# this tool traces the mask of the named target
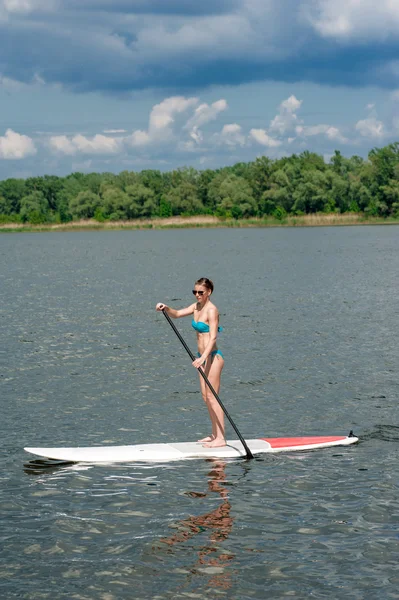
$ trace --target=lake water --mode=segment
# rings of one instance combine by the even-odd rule
[[[348,599],[369,600],[399,598],[399,517],[398,318],[399,228],[395,226],[346,228],[246,229],[42,233],[1,235],[1,350],[0,599],[101,600],[196,598],[257,599]],[[163,464],[41,466],[22,450],[24,446],[103,445],[195,440],[209,433],[208,418],[198,390],[197,376],[186,353],[164,317],[153,309],[159,300],[178,308],[191,303],[193,282],[201,276],[212,277],[223,328],[219,343],[226,360],[220,396],[244,437],[347,434],[352,428],[361,441],[355,446],[231,461],[192,461]],[[189,318],[175,322],[185,339],[195,351]]]

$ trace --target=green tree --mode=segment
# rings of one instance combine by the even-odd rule
[[[249,182],[253,190],[255,199],[259,202],[266,190],[269,189],[273,163],[268,157],[263,156],[258,158],[254,162],[249,165]]]
[[[243,217],[248,217],[257,214],[257,204],[253,196],[253,190],[247,181],[243,178],[232,174],[225,176],[225,173],[221,172],[214,178],[209,187],[208,195],[212,202],[216,207],[216,214],[227,217],[232,216],[233,205],[239,208]]]
[[[157,207],[155,199],[155,194],[152,189],[140,183],[135,183],[135,184],[127,186],[126,193],[129,199],[128,214],[128,218],[147,217],[155,215],[157,211]]]
[[[10,215],[11,213],[11,203],[4,198],[1,194],[0,196],[0,214],[3,215]]]
[[[172,188],[166,196],[165,200],[170,204],[173,215],[179,215],[184,214],[189,215],[200,214],[204,212],[204,207],[198,196],[197,187],[188,181],[182,181],[176,188]]]
[[[168,182],[169,174],[164,174],[157,170],[145,170],[138,173],[137,178],[137,182],[152,190],[154,194],[155,201],[158,202],[168,186]]]
[[[166,197],[162,196],[160,201],[159,212],[159,216],[164,218],[171,217],[173,213],[171,204]]]
[[[4,206],[7,210],[7,214],[20,213],[20,203],[23,196],[27,195],[27,191],[24,179],[15,179],[11,178],[0,182],[0,194],[5,200]]]
[[[137,174],[134,172],[125,170],[118,174],[117,178],[119,186],[124,192],[128,186],[133,185],[137,183],[139,178]]]
[[[49,216],[49,203],[41,191],[34,191],[23,197],[21,200],[20,216],[24,222],[29,222],[33,224],[38,224],[46,222]]]
[[[338,211],[342,213],[347,211],[350,209],[349,186],[348,179],[331,170],[327,170],[324,175],[327,189],[327,200],[323,210],[328,213]]]
[[[328,192],[328,185],[326,177],[324,173],[315,169],[304,171],[302,181],[297,185],[293,194],[294,202],[292,209],[295,212],[312,213],[324,210],[325,206],[329,203],[331,208],[331,197]]]
[[[385,216],[392,213],[393,207],[392,206],[395,201],[395,195],[396,183],[399,179],[399,141],[382,148],[374,148],[369,154],[369,159],[373,170],[370,183],[370,189],[373,200],[369,209],[377,214]]]
[[[129,218],[129,205],[131,204],[131,200],[128,194],[119,188],[111,187],[106,187],[106,188],[102,195],[101,202],[101,210],[105,218],[108,218],[113,221],[126,219]]]
[[[196,183],[198,196],[203,205],[208,212],[212,212],[213,207],[208,195],[208,190],[210,184],[216,176],[217,172],[210,169],[206,169],[200,173],[198,179]]]
[[[70,199],[69,204],[69,210],[73,218],[82,219],[86,219],[94,217],[95,212],[99,208],[101,204],[101,200],[99,196],[90,191],[87,190],[79,192],[77,196]]]

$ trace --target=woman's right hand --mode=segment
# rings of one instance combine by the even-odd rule
[[[162,311],[168,308],[169,308],[166,304],[162,303],[158,303],[156,306],[156,310],[158,311]]]

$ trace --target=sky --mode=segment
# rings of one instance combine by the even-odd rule
[[[204,169],[251,161],[264,154],[273,159],[307,150],[320,154],[328,161],[336,149],[346,156],[358,155],[366,158],[370,150],[399,140],[399,0],[25,0],[0,0],[0,179],[50,174],[63,176],[73,172],[113,172],[155,169],[166,171],[186,166]]]

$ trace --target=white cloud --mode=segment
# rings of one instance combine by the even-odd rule
[[[83,154],[115,154],[122,151],[125,145],[138,148],[150,145],[150,144],[172,142],[174,138],[173,126],[177,117],[198,104],[198,99],[194,97],[186,98],[181,96],[169,97],[153,106],[149,118],[148,130],[135,130],[129,135],[123,135],[115,136],[115,134],[123,134],[126,130],[107,130],[111,135],[98,134],[90,138],[81,134],[73,136],[60,135],[50,137],[49,144],[57,152],[68,155]],[[204,109],[197,117],[199,122],[212,119],[222,109],[222,105],[219,101],[210,107],[207,113]],[[190,135],[197,144],[202,140],[202,133],[194,126]]]
[[[295,113],[301,107],[302,103],[303,102],[299,100],[293,95],[291,95],[288,99],[284,100],[280,105],[280,109],[282,112]]]
[[[313,126],[307,126],[301,125],[296,127],[296,132],[298,136],[308,137],[321,135],[325,135],[328,139],[332,141],[336,141],[344,144],[349,142],[349,140],[341,134],[340,130],[336,127],[330,125],[324,124],[321,124]]]
[[[385,135],[385,131],[383,122],[378,120],[374,116],[363,120],[359,120],[355,126],[355,129],[359,132],[361,136],[371,138],[378,139],[382,139]]]
[[[240,46],[248,47],[253,31],[250,23],[246,15],[237,13],[229,15],[218,15],[184,19],[173,19],[173,23],[168,26],[168,19],[160,21],[154,18],[151,25],[145,26],[138,32],[136,46],[140,52],[147,54],[167,55],[171,56],[176,55],[204,53],[206,58],[211,58],[216,51],[219,56],[228,58],[232,51],[238,52]]]
[[[32,138],[15,132],[11,129],[8,129],[4,136],[0,137],[0,159],[22,159],[30,155],[34,155],[37,151]]]
[[[235,123],[233,124],[228,124],[224,125],[220,133],[215,135],[215,139],[220,143],[232,147],[237,146],[244,146],[246,142],[245,136],[242,132],[242,127]]]
[[[203,141],[203,133],[199,130],[197,126],[194,126],[190,132],[190,134],[189,134],[193,141],[197,144],[201,144]]]
[[[104,156],[95,163],[101,168],[107,163],[120,166],[124,161],[133,160],[132,156],[140,156],[147,165],[155,156],[166,155],[170,164],[185,152],[198,157],[216,155],[211,159],[216,162],[233,160],[233,149],[236,160],[251,160],[256,144],[274,151],[274,156],[283,152],[294,152],[304,147],[310,147],[317,152],[329,152],[341,145],[365,145],[393,137],[399,129],[399,115],[393,111],[388,121],[382,122],[376,118],[374,105],[368,104],[365,119],[344,126],[319,123],[308,125],[297,114],[303,103],[294,95],[290,95],[279,104],[276,116],[271,120],[269,128],[262,128],[261,118],[253,123],[256,127],[244,127],[237,122],[229,123],[219,127],[214,134],[215,127],[205,127],[206,124],[218,118],[229,106],[224,98],[211,103],[201,103],[197,97],[174,96],[167,98],[153,106],[148,117],[148,129],[138,129],[129,134],[123,129],[102,129],[102,133],[94,135],[84,131],[78,133],[48,132],[36,142],[40,147],[52,149],[57,160],[57,154],[74,157],[78,163],[81,157]],[[37,151],[31,138],[15,133],[10,128],[0,142],[0,158],[21,158]],[[363,99],[360,109],[367,104]],[[394,101],[396,95],[391,94]]]
[[[0,0],[0,10],[2,9],[8,13],[23,14],[31,13],[37,11],[46,11],[53,10],[56,6],[56,0]]]
[[[328,139],[330,140],[334,140],[340,142],[344,144],[348,143],[349,141],[346,137],[342,135],[339,129],[333,126],[328,126],[328,128],[325,133]]]
[[[353,39],[370,41],[371,39],[380,41],[384,41],[389,35],[399,35],[399,2],[394,0],[307,0],[302,3],[301,12],[319,34],[324,37],[344,40]]]
[[[244,147],[247,141],[241,126],[236,123],[224,125],[221,131],[212,135],[211,140],[213,144],[218,145],[224,145],[230,147],[230,148],[238,146]]]
[[[193,97],[191,98],[186,98],[182,96],[175,96],[163,100],[161,103],[154,106],[150,115],[149,124],[149,132],[154,133],[157,131],[164,130],[174,123],[176,115],[184,112],[189,108],[197,104],[199,99]]]
[[[24,86],[23,84],[17,81],[4,76],[0,75],[0,88],[2,88],[8,91],[16,91],[21,90]]]
[[[250,137],[258,143],[264,146],[271,148],[281,146],[282,142],[271,137],[268,134],[264,129],[254,129],[254,128],[250,130]]]
[[[211,121],[216,119],[221,112],[225,111],[228,107],[226,100],[221,99],[210,105],[206,103],[200,104],[195,110],[194,114],[187,122],[185,128],[190,129],[194,127],[199,127]]]
[[[270,123],[270,131],[274,131],[282,135],[283,135],[287,132],[294,130],[297,125],[301,123],[296,113],[300,108],[302,104],[302,101],[297,99],[294,95],[292,95],[279,105],[278,113]]]
[[[198,103],[198,98],[194,97],[188,98],[181,96],[176,96],[167,98],[160,103],[153,106],[149,119],[148,131],[138,130],[134,131],[131,135],[125,138],[125,141],[132,146],[144,146],[154,142],[163,142],[173,139],[173,133],[172,127],[177,116],[183,113]]]
[[[150,135],[145,131],[141,130],[135,130],[131,135],[126,138],[127,143],[134,147],[137,147],[144,146],[150,143],[151,141]]]
[[[64,154],[68,154],[72,155],[76,153],[76,149],[71,140],[65,135],[55,136],[50,137],[49,143],[52,149],[56,151]]]
[[[29,83],[23,82],[4,76],[0,74],[0,87],[8,91],[26,91],[32,86],[41,86],[45,84],[45,81],[37,74],[34,75],[32,79]]]
[[[49,143],[53,149],[63,154],[72,155],[79,153],[88,154],[115,154],[121,149],[121,140],[119,139],[97,134],[91,138],[78,134],[69,139],[66,135],[60,136],[54,136],[50,138]]]
[[[228,106],[226,100],[221,99],[209,105],[205,102],[196,107],[193,115],[188,120],[184,128],[190,130],[189,133],[190,138],[198,145],[203,142],[204,136],[199,127],[207,123],[216,119],[220,113],[227,109]]]

